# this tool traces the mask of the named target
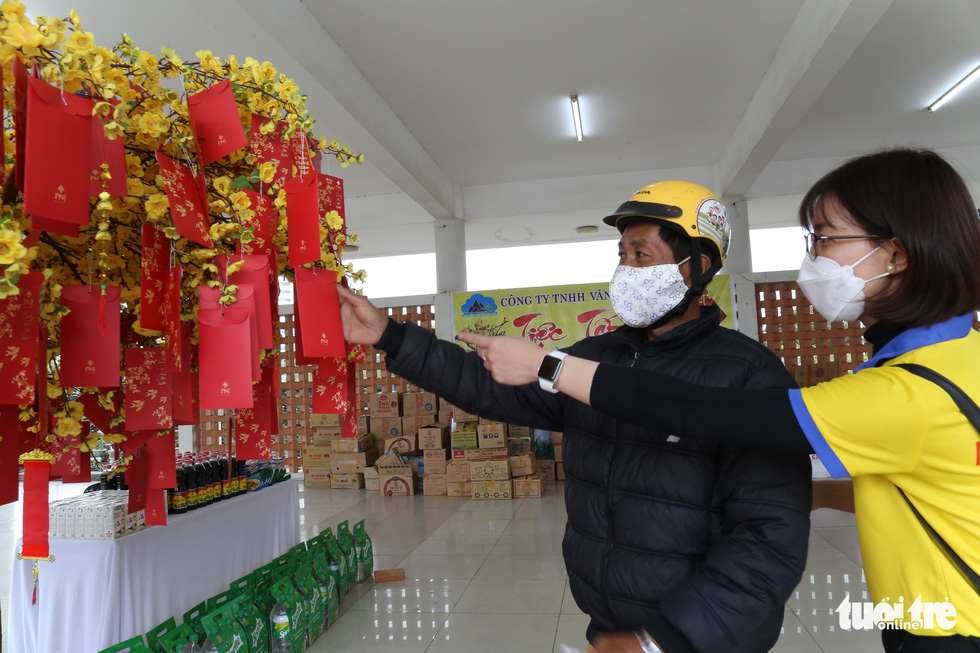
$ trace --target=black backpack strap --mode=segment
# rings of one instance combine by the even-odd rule
[[[980,434],[980,407],[955,384],[947,378],[930,368],[915,364],[905,363],[894,365],[932,382],[944,389],[978,432]],[[974,587],[975,591],[980,592],[980,576],[962,560],[941,536],[935,531],[914,506],[901,488],[896,486],[899,492],[923,526]]]

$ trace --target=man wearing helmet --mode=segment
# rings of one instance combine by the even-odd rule
[[[565,495],[568,518],[562,549],[575,602],[592,619],[586,635],[598,653],[633,651],[756,653],[769,650],[778,638],[786,599],[799,581],[805,563],[810,511],[810,469],[808,458],[706,443],[621,423],[553,390],[564,353],[551,352],[539,370],[540,384],[507,386],[494,382],[480,352],[470,352],[438,340],[423,328],[388,320],[364,298],[340,290],[346,339],[383,348],[389,370],[471,412],[501,421],[564,432]],[[620,263],[609,286],[612,304],[625,327],[580,341],[564,351],[582,358],[658,370],[686,381],[721,387],[786,388],[795,385],[777,357],[755,341],[720,325],[720,308],[698,305],[703,289],[725,261],[731,229],[723,203],[707,189],[689,182],[671,181],[645,186],[604,221],[620,230]]]

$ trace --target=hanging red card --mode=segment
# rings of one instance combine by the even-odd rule
[[[259,163],[268,162],[276,162],[276,170],[272,184],[281,187],[291,176],[292,157],[291,150],[291,141],[283,139],[283,124],[277,122],[276,128],[267,134],[262,134],[259,128],[272,120],[253,114],[252,118],[249,148],[256,157]]]
[[[341,357],[320,359],[314,367],[314,371],[312,412],[316,414],[330,414],[343,415],[348,411],[347,390],[347,355]]]
[[[89,164],[94,102],[64,92],[40,79],[29,78],[28,89],[24,206],[24,213],[74,225],[86,225],[90,216],[89,193]]]
[[[294,336],[294,364],[300,366],[315,365],[319,360],[319,358],[307,356],[304,351],[303,345],[302,324],[299,318],[300,314],[300,304],[298,295],[295,291],[295,285],[294,283],[293,304],[294,310],[293,314]]]
[[[90,455],[88,451],[82,452],[77,446],[88,433],[87,425],[83,425],[82,435],[59,438],[52,445],[52,454],[57,458],[51,469],[51,477],[60,476],[63,483],[92,483]]]
[[[332,271],[315,271],[304,267],[296,270],[294,291],[298,299],[298,317],[302,327],[302,343],[304,355],[308,357],[326,358],[347,356],[336,286],[336,274]]]
[[[90,422],[100,431],[104,433],[110,433],[122,431],[122,426],[118,426],[114,429],[110,426],[110,422],[118,416],[118,409],[121,398],[120,394],[117,390],[110,399],[113,409],[108,409],[99,403],[98,396],[94,394],[80,394],[76,400],[84,405],[84,416]]]
[[[22,276],[18,282],[19,294],[0,299],[0,404],[30,404],[34,402],[37,370],[39,289],[44,277],[41,272],[34,271]]]
[[[153,489],[176,488],[175,442],[173,430],[164,432],[152,433],[146,440],[146,447],[148,471],[148,488]]]
[[[138,449],[135,453],[133,458],[128,465],[125,474],[126,483],[129,487],[129,492],[127,513],[131,514],[146,508],[147,496],[147,457],[144,449]]]
[[[242,308],[226,308],[222,310],[198,310],[200,389],[202,410],[238,408],[252,408],[251,364],[249,359],[250,331],[248,311]]]
[[[33,435],[26,431],[27,423],[19,420],[20,409],[15,406],[0,406],[0,456],[0,505],[17,501],[19,497],[19,469],[18,456],[33,448]]]
[[[235,436],[236,454],[238,459],[268,459],[272,456],[270,443],[271,429],[271,423],[274,417],[270,410],[271,404],[271,388],[266,378],[263,382],[253,385],[253,407],[236,411],[234,438]]]
[[[188,96],[187,105],[201,160],[205,166],[247,145],[247,141],[238,111],[230,81],[226,79],[208,88]]]
[[[106,137],[102,123],[97,119],[92,119],[91,124],[91,154],[89,166],[89,195],[96,198],[103,190],[103,185],[101,177],[103,163],[107,163],[109,172],[111,176],[107,184],[107,191],[114,197],[124,197],[128,195],[126,179],[128,174],[123,137],[110,140]],[[117,105],[119,100],[110,100],[110,104]]]
[[[339,229],[331,229],[333,233],[341,232],[346,233],[346,222],[343,183],[343,179],[322,173],[318,175],[318,185],[319,207],[321,216],[333,211],[337,212],[340,218],[344,221],[343,226]]]
[[[257,254],[251,255],[222,257],[218,259],[219,268],[223,271],[230,265],[243,259],[244,263],[240,269],[229,276],[228,283],[236,285],[252,285],[254,292],[258,332],[258,346],[262,349],[270,349],[274,347],[269,278],[269,260],[267,256]]]
[[[291,141],[292,145],[292,163],[296,168],[298,177],[306,178],[308,176],[317,172],[313,164],[313,159],[311,158],[309,140],[305,133],[301,132],[297,132],[293,137]]]
[[[261,360],[258,344],[258,324],[254,292],[254,287],[250,284],[240,284],[237,291],[237,301],[228,306],[247,309],[249,314],[250,336],[250,356],[253,381],[259,381],[261,377],[260,364]],[[202,285],[198,287],[199,303],[200,309],[222,309],[219,302],[222,291],[220,289]]]
[[[142,226],[142,256],[140,294],[140,324],[142,328],[160,331],[164,331],[165,285],[165,276],[169,270],[170,242],[161,230],[145,222]]]
[[[208,248],[213,248],[213,243],[209,234],[209,223],[207,211],[203,201],[197,177],[189,168],[175,161],[163,153],[158,151],[156,157],[159,164],[170,206],[170,211],[176,230],[180,235]]]
[[[19,56],[13,56],[13,70],[15,83],[14,98],[14,139],[16,148],[15,155],[15,183],[17,188],[23,192],[25,175],[24,169],[26,148],[27,105],[28,83],[29,74],[25,65]]]
[[[166,354],[162,348],[126,348],[125,353],[126,377],[125,401],[127,430],[133,431],[144,430],[167,429],[173,428],[173,413],[172,391],[169,375],[166,369]]]
[[[243,227],[253,229],[253,235],[254,239],[247,243],[239,241],[238,254],[267,254],[272,248],[277,226],[278,214],[274,206],[273,199],[265,195],[246,189],[242,190],[249,197],[255,216],[243,222]]]
[[[145,510],[145,521],[146,525],[167,526],[167,520],[166,489],[147,489],[147,496]]]
[[[181,307],[181,287],[182,269],[179,265],[168,270],[165,277],[165,301],[163,313],[167,369],[172,372],[181,370],[185,359],[182,351],[186,338],[180,317]]]
[[[182,352],[183,361],[180,370],[175,372],[171,371],[171,377],[173,385],[174,423],[178,425],[189,425],[198,424],[200,412],[195,397],[195,392],[197,384],[197,376],[191,370],[191,345],[189,339],[189,332],[185,336]]]
[[[62,291],[62,304],[71,311],[62,318],[60,331],[61,339],[61,387],[118,387],[120,383],[120,286],[107,286],[104,311],[101,306],[100,290],[98,286],[63,286]],[[100,326],[100,320],[104,317],[106,327],[104,331]]]
[[[295,177],[283,185],[286,192],[289,266],[295,268],[320,259],[319,202],[317,188],[317,175],[311,174],[304,177]]]

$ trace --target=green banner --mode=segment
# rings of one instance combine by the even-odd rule
[[[549,349],[566,347],[586,337],[600,335],[619,327],[622,323],[611,308],[607,283],[570,285],[453,293],[453,332],[458,335],[463,329],[487,335],[518,335]],[[729,275],[718,275],[710,283],[702,303],[718,303],[723,314],[722,326],[738,328],[733,305],[734,289]]]

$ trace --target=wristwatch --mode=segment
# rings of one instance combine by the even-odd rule
[[[537,374],[541,388],[550,393],[556,393],[559,391],[553,386],[557,380],[563,364],[563,360],[567,355],[566,353],[559,351],[548,352],[542,361],[538,369]]]
[[[647,631],[640,629],[641,630],[633,631],[644,653],[666,653],[652,637],[651,637]]]

